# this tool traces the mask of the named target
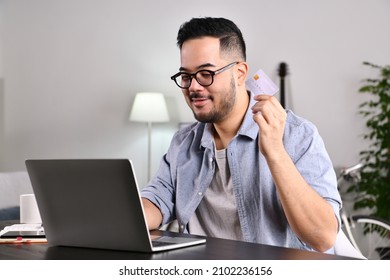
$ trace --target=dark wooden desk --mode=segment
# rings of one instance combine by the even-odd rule
[[[334,260],[351,259],[345,257],[305,251],[294,249],[244,242],[213,238],[207,238],[206,244],[198,245],[190,247],[167,251],[152,254],[123,251],[93,249],[69,247],[52,247],[48,244],[25,244],[21,245],[7,244],[0,244],[0,259],[6,260],[40,260],[45,259],[68,260],[153,260],[293,260]],[[7,225],[12,224],[12,222],[4,222],[0,221],[0,228],[2,229]],[[179,235],[179,234],[168,232],[162,232],[166,235]]]

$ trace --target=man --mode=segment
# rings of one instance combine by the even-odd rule
[[[181,66],[178,73],[171,77],[181,89],[185,99],[198,122],[177,132],[174,136],[168,151],[164,156],[156,175],[142,191],[143,201],[149,228],[154,229],[177,218],[181,232],[247,241],[323,252],[332,248],[339,228],[339,212],[341,202],[337,189],[335,174],[322,140],[313,124],[296,116],[290,111],[285,111],[275,97],[261,95],[255,96],[246,89],[245,83],[248,71],[244,39],[238,27],[229,20],[221,18],[195,18],[181,26],[177,37],[180,50]]]

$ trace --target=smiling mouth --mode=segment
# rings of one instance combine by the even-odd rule
[[[210,98],[192,98],[191,100],[193,105],[197,107],[202,107],[206,105],[210,100]]]
[[[199,107],[204,106],[208,101],[212,100],[212,98],[207,96],[201,96],[198,94],[191,94],[190,97],[191,102],[196,106]]]

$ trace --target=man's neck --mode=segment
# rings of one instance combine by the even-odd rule
[[[213,123],[214,133],[214,139],[217,150],[223,149],[227,148],[227,147],[230,142],[236,135],[242,123],[248,108],[249,104],[249,94],[243,94],[239,99],[238,97],[237,103],[234,110],[222,121],[217,123]]]

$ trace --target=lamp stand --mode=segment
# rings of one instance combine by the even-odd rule
[[[147,122],[148,128],[148,156],[147,173],[147,180],[148,182],[151,178],[151,136],[152,122],[148,121],[150,122]]]

